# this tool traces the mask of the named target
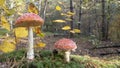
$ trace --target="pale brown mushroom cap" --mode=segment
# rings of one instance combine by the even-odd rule
[[[77,47],[75,42],[70,39],[63,38],[59,40],[54,44],[55,49],[64,50],[64,51],[75,50]]]
[[[15,26],[18,27],[24,27],[35,26],[39,26],[43,24],[44,22],[44,21],[39,15],[32,13],[26,13],[24,14],[17,19],[15,23]]]

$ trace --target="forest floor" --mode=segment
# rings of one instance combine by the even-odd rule
[[[101,44],[97,45],[97,46],[92,44],[88,39],[89,38],[84,38],[78,37],[80,38],[69,38],[76,42],[77,46],[77,48],[75,52],[72,52],[72,54],[81,55],[88,55],[94,57],[104,57],[119,56],[120,54],[120,43],[118,43],[116,44],[109,41],[105,42],[101,42]],[[43,38],[35,38],[34,42],[35,40],[35,44],[36,43],[41,41],[45,43],[46,45],[47,46],[43,49],[52,50],[54,49],[54,43],[58,40],[65,37],[61,36],[56,36],[52,35],[50,36],[46,36],[46,37],[42,39]],[[20,40],[22,41],[18,44],[19,45],[17,46],[21,48],[27,45],[27,41],[25,38],[26,42],[24,40]]]
[[[106,42],[102,42],[97,46],[92,44],[92,42],[90,42],[88,38],[80,37],[75,37],[73,38],[69,38],[76,42],[77,46],[77,48],[75,52],[72,52],[73,56],[74,55],[73,57],[75,58],[74,56],[78,56],[77,57],[76,59],[78,60],[77,58],[79,57],[79,61],[80,60],[82,60],[87,59],[84,61],[86,65],[88,62],[85,62],[89,60],[91,62],[92,59],[92,61],[93,63],[93,59],[95,59],[95,58],[91,58],[91,60],[90,59],[89,57],[86,58],[85,56],[95,57],[102,58],[100,59],[99,59],[100,61],[97,62],[103,61],[101,60],[101,59],[108,59],[106,58],[108,57],[112,59],[117,59],[118,58],[115,58],[120,56],[120,44],[118,43],[116,44],[108,41]],[[41,41],[45,43],[47,45],[43,48],[40,49],[43,50],[43,51],[46,50],[52,51],[54,48],[54,43],[58,40],[62,38],[67,38],[63,36],[59,36],[49,35],[51,36],[46,36],[43,38],[38,37],[34,38],[35,45],[36,43]],[[17,48],[19,51],[19,49],[27,47],[28,44],[27,39],[28,38],[23,38],[18,40],[20,41],[17,43]],[[0,66],[3,66],[1,67],[0,68],[5,68],[6,66],[6,68],[10,66],[10,65],[7,64],[7,62],[3,63],[0,62]],[[13,61],[11,64],[13,66],[15,64],[16,64],[16,62],[14,63]],[[0,39],[0,44],[3,40],[5,39]],[[119,64],[120,62],[117,60],[118,61],[114,63],[118,63]],[[101,65],[104,61],[99,64]],[[112,64],[114,62],[111,60]],[[106,66],[108,63],[105,63]],[[93,67],[88,67],[91,68],[95,68]],[[112,67],[110,68],[114,68],[116,67]],[[25,61],[20,61],[23,62]],[[102,67],[105,68],[107,67]],[[1,57],[0,59],[2,59]],[[46,60],[45,62],[47,62]],[[76,68],[78,68],[77,66]],[[86,66],[85,68],[87,68]],[[17,54],[16,55],[17,57]],[[94,63],[93,64],[94,66]]]
[[[95,57],[104,57],[119,56],[120,54],[120,43],[116,43],[116,44],[109,41],[105,42],[102,42],[96,46],[97,45],[93,45],[87,38],[82,38],[78,37],[80,38],[69,38],[76,42],[77,46],[77,48],[75,52],[71,52],[74,54],[81,55],[87,55]],[[49,37],[45,37],[43,40],[43,43],[44,41],[47,45],[46,44],[46,49],[52,50],[55,48],[53,46],[56,41],[64,37],[47,36]],[[108,47],[111,46],[113,47]]]
[[[89,38],[79,37],[75,37],[73,38],[69,38],[76,42],[77,46],[77,48],[75,52],[71,52],[74,54],[81,55],[88,55],[94,57],[102,57],[106,56],[104,57],[119,56],[120,54],[120,43],[114,43],[109,41],[105,42],[103,41],[99,43],[96,43],[99,45],[93,45],[93,43],[89,41],[90,39]],[[35,44],[38,42],[44,42],[46,45],[44,49],[51,50],[55,49],[54,48],[54,43],[58,40],[62,38],[67,38],[64,36],[60,36],[48,35],[50,36],[46,36],[43,38],[36,37],[34,40]],[[27,40],[27,38],[23,38],[25,39],[19,39],[19,42],[17,44],[17,49],[23,48],[27,46],[28,45]],[[0,39],[0,44],[3,40],[5,39]]]

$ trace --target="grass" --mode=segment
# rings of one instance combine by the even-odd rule
[[[74,60],[81,62],[84,64],[85,64],[86,68],[120,68],[120,60],[116,59],[118,58],[114,59],[108,59],[110,58],[105,59],[101,59],[96,57],[82,56],[76,55],[71,55],[72,58],[74,58]]]
[[[25,59],[26,53],[26,51],[24,50],[17,50],[19,51],[15,51],[13,52],[0,55],[0,61],[1,63],[5,63],[7,64],[8,62],[9,67],[16,68],[120,68],[120,60],[116,59],[103,59],[92,57],[87,56],[73,55],[69,56],[71,57],[71,61],[70,63],[66,63],[64,60],[63,56],[58,54],[54,55],[53,55],[52,51],[46,50],[39,51],[35,53],[35,58],[33,62],[28,62],[26,58]]]
[[[0,37],[1,37],[10,31],[7,31],[9,30],[4,29],[0,29]]]

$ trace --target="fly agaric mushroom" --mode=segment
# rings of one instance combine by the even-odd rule
[[[32,13],[26,13],[24,14],[17,19],[15,23],[15,27],[27,27],[28,29],[28,45],[27,58],[31,60],[35,59],[34,58],[34,54],[33,43],[34,45],[33,40],[33,32],[32,27],[37,26],[41,26],[44,22],[44,21],[39,15]]]
[[[57,50],[61,50],[65,52],[65,56],[64,57],[66,62],[70,62],[70,51],[73,50],[74,52],[77,47],[75,42],[70,39],[63,38],[61,39],[56,42],[55,41],[54,48]]]

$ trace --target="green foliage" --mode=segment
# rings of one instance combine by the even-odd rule
[[[34,62],[24,65],[23,67],[26,67],[28,64],[30,68],[36,67],[37,68],[82,68],[78,62],[72,61],[69,63],[63,63],[65,62],[58,60],[60,61],[53,59],[55,60],[52,59],[44,58],[42,61]],[[83,66],[83,68],[84,68],[84,67]]]
[[[117,42],[119,43],[120,41],[120,25],[119,18],[120,20],[120,15],[117,15],[116,17],[115,15],[116,21],[111,23],[110,26],[111,27],[109,31],[109,37],[112,41]]]
[[[24,68],[84,68],[82,64],[78,64],[80,63],[77,61],[72,60],[70,63],[68,63],[64,62],[64,61],[63,57],[62,59],[60,55],[54,56],[52,55],[52,51],[46,50],[41,51],[36,54],[35,56],[35,60],[32,62],[28,62],[27,59],[23,58],[24,57],[26,53],[25,54],[25,50],[19,50],[14,52],[1,55],[0,56],[0,62],[9,62],[11,60],[16,60],[18,64],[13,67]]]
[[[45,37],[45,33],[42,32],[36,35],[40,37],[43,38]]]
[[[95,47],[99,46],[100,42],[100,40],[96,38],[96,36],[95,35],[91,35],[89,38],[89,40]]]
[[[107,60],[103,59],[105,60],[97,58],[93,57],[85,56],[73,55],[69,56],[71,57],[71,62],[69,63],[64,62],[64,59],[60,56],[62,55],[57,55],[55,56],[51,53],[53,52],[48,50],[38,51],[40,52],[36,53],[35,60],[32,62],[28,62],[26,58],[25,60],[25,50],[20,50],[10,53],[0,55],[0,62],[8,62],[13,61],[14,64],[14,62],[18,64],[13,67],[18,68],[119,68],[120,66],[120,61],[118,59],[120,58],[116,59],[109,59],[109,61],[107,57]]]
[[[0,29],[0,36],[3,36],[10,31],[6,30],[8,29]]]
[[[25,50],[17,50],[19,51],[15,51],[10,53],[5,53],[1,55],[0,56],[0,62],[6,62],[10,60],[14,60],[19,61],[17,60],[23,59],[21,58],[25,56]]]
[[[80,62],[84,64],[86,68],[119,68],[120,66],[120,60],[116,59],[114,59],[108,60],[110,61],[103,59],[105,60],[93,57],[86,56],[72,55],[70,56],[75,60]],[[107,59],[109,59],[108,57]]]
[[[40,52],[40,56],[44,58],[44,57],[48,57],[52,56],[52,52],[48,50],[44,50]]]

